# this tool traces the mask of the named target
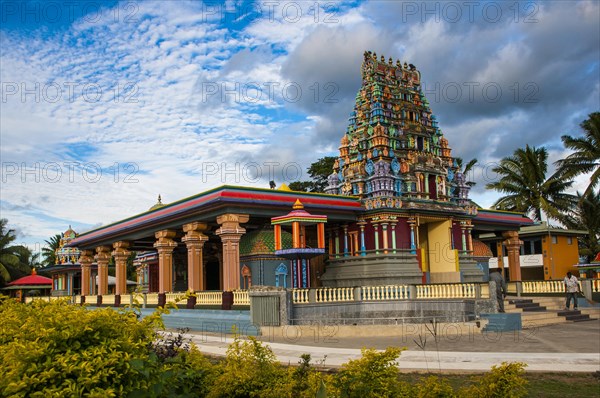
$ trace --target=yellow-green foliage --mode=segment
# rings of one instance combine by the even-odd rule
[[[528,382],[524,377],[524,369],[527,365],[519,362],[511,363],[504,362],[499,366],[493,366],[491,371],[476,380],[476,383],[467,388],[461,390],[461,396],[477,398],[516,398],[525,397],[527,394],[526,386]]]
[[[278,363],[272,350],[251,336],[247,341],[237,339],[228,347],[226,358],[219,366],[220,374],[217,378],[208,396],[213,398],[222,397],[271,397],[275,398],[291,396],[291,385],[288,371]]]
[[[402,349],[394,347],[388,347],[384,352],[378,352],[373,349],[362,349],[362,358],[356,360],[352,360],[343,365],[336,378],[336,387],[340,390],[341,396],[350,398],[357,397],[397,397],[402,395],[401,386],[397,378],[399,369],[395,361],[399,356]]]
[[[460,396],[455,393],[453,388],[447,380],[436,376],[429,376],[414,386],[414,390],[411,395],[412,397],[419,398],[455,398]]]
[[[0,305],[0,360],[3,364],[0,391],[4,397],[40,397],[85,395],[103,397],[121,396],[128,391],[145,387],[144,382],[130,366],[130,361],[137,358],[148,358],[148,342],[155,338],[151,322],[139,322],[133,313],[118,313],[110,309],[92,311],[60,301],[49,303],[38,300],[28,305],[19,304],[13,300],[4,300]]]

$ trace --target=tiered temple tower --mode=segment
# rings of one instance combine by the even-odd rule
[[[476,263],[471,260],[470,219],[476,215],[476,208],[468,198],[469,188],[461,171],[421,89],[421,75],[414,65],[377,57],[375,53],[365,52],[361,69],[362,81],[346,131],[342,138],[333,172],[329,177],[326,193],[359,197],[366,211],[357,225],[350,224],[338,230],[331,230],[332,243],[343,236],[345,247],[338,259],[333,261],[323,278],[324,284],[351,285],[371,279],[373,284],[381,283],[390,277],[397,282],[415,282],[424,275],[424,281],[439,282],[480,279],[480,274],[471,267]],[[349,257],[363,256],[359,262]]]
[[[367,209],[412,207],[430,209],[432,199],[440,207],[454,210],[457,205],[468,211],[468,186],[462,176],[446,139],[443,135],[421,89],[421,74],[413,65],[402,64],[398,59],[394,64],[391,58],[386,62],[383,55],[379,61],[375,53],[365,52],[362,67],[362,85],[357,95],[347,130],[341,140],[340,154],[334,166],[334,172],[330,175],[327,193],[358,196],[362,198]]]

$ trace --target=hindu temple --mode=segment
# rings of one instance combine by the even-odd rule
[[[268,285],[288,288],[364,286],[376,285],[482,281],[486,278],[490,247],[476,239],[480,235],[493,236],[507,251],[510,278],[520,280],[519,252],[521,245],[518,229],[533,222],[521,214],[480,209],[469,200],[469,187],[421,88],[421,75],[415,66],[365,52],[361,69],[362,81],[345,131],[341,131],[339,153],[324,193],[295,192],[283,184],[278,190],[224,185],[171,203],[159,202],[148,211],[79,235],[66,246],[78,249],[82,296],[92,291],[100,297],[107,292],[108,263],[114,264],[116,302],[127,290],[125,272],[128,257],[135,251],[138,282],[144,291],[158,293],[164,303],[164,294],[176,291],[237,290],[256,285]]]

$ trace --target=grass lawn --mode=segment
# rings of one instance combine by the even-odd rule
[[[525,377],[529,382],[527,386],[528,393],[528,397],[551,398],[555,397],[559,398],[568,397],[600,397],[600,372],[595,373],[526,373]],[[481,376],[481,374],[474,375],[462,374],[442,374],[441,377],[449,381],[452,386],[457,390],[461,387],[469,384],[476,378]],[[428,374],[416,373],[408,374],[404,373],[400,375],[400,379],[411,382],[415,382],[420,379],[432,375],[438,376],[438,374]]]

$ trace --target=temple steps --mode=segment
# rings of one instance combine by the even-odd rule
[[[581,303],[577,311],[564,309],[565,301],[564,297],[531,297],[527,298],[510,298],[505,306],[506,313],[521,313],[522,323],[524,329],[557,324],[594,320],[600,318],[600,307],[581,307]]]

